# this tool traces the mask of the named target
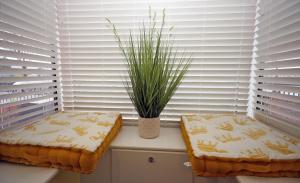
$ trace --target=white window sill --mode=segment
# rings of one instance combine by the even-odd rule
[[[123,126],[120,132],[111,145],[111,148],[116,149],[125,149],[146,150],[166,151],[177,152],[185,152],[186,148],[183,140],[181,136],[181,133],[179,128],[167,128],[161,127],[160,130],[160,136],[154,139],[144,139],[138,136],[138,130],[136,126]]]

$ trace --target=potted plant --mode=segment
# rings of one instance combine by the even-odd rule
[[[159,135],[160,129],[160,115],[163,110],[181,83],[189,67],[191,59],[187,58],[183,54],[179,57],[173,46],[173,42],[171,39],[170,28],[166,34],[165,31],[165,10],[163,10],[162,20],[159,28],[157,28],[156,13],[152,14],[150,8],[149,15],[149,23],[147,28],[144,23],[139,29],[139,34],[134,36],[131,31],[127,42],[123,42],[114,24],[108,19],[107,20],[112,27],[114,35],[122,53],[125,58],[129,77],[124,83],[124,85],[131,100],[139,116],[138,123],[138,128],[140,137],[145,138],[155,138]]]

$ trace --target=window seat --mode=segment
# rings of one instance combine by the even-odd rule
[[[182,167],[182,169],[188,177],[187,179],[192,183],[202,183],[207,182],[220,183],[224,182],[225,178],[206,178],[193,176],[190,168],[184,165],[186,153],[185,152],[185,145],[181,137],[180,128],[161,128],[161,132],[159,137],[155,139],[143,139],[138,137],[137,126],[123,126],[120,132],[111,145],[110,151],[108,151],[100,162],[98,162],[98,166],[95,172],[90,175],[80,175],[80,183],[106,182],[109,183],[118,183],[118,180],[113,180],[113,174],[117,171],[112,163],[112,159],[120,158],[120,156],[127,155],[131,153],[137,154],[142,153],[138,156],[142,158],[144,152],[149,153],[144,156],[148,158],[148,155],[155,155],[159,154],[158,159],[163,154],[172,156],[177,162],[179,164],[177,168]],[[32,182],[46,182],[54,176],[55,176],[58,170],[50,168],[45,168],[26,166],[1,162],[0,163],[0,176],[4,183],[7,180],[11,180],[8,182],[19,182],[27,177]],[[242,183],[256,183],[263,182],[278,183],[276,182],[294,183],[299,182],[300,179],[296,178],[269,178],[245,176],[238,176],[230,178],[229,182]],[[154,164],[149,165],[155,165],[156,156],[154,158]],[[134,163],[130,166],[133,167]]]

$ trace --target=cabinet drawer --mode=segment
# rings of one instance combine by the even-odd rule
[[[130,150],[112,149],[112,183],[170,183],[192,183],[192,173],[191,169],[183,165],[188,159],[187,154],[179,152],[168,152],[150,151],[134,150]]]

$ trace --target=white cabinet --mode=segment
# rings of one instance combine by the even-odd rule
[[[234,178],[221,178],[199,177],[193,177],[191,167],[184,166],[184,163],[188,161],[188,156],[185,149],[185,145],[181,137],[180,129],[176,128],[161,128],[161,133],[159,137],[155,139],[143,139],[138,136],[138,131],[136,127],[123,126],[119,134],[112,144],[110,149],[101,159],[95,172],[89,175],[81,175],[81,183],[235,183]]]
[[[93,173],[89,174],[81,174],[80,179],[80,183],[111,183],[111,150],[109,149],[101,158],[98,163],[96,169]]]
[[[184,162],[188,161],[187,154],[182,152],[168,152],[152,151],[134,150],[112,149],[112,183],[170,183],[192,183],[193,181],[192,172],[190,168],[183,165]]]
[[[89,175],[81,175],[81,183],[234,183],[234,180],[231,179],[199,177],[193,177],[191,167],[184,166],[184,163],[188,161],[188,157],[186,152],[185,145],[181,137],[180,129],[176,128],[161,128],[161,133],[159,137],[155,139],[143,139],[138,136],[138,132],[137,127],[123,126],[120,133],[111,145],[110,149],[101,159],[95,172]]]

